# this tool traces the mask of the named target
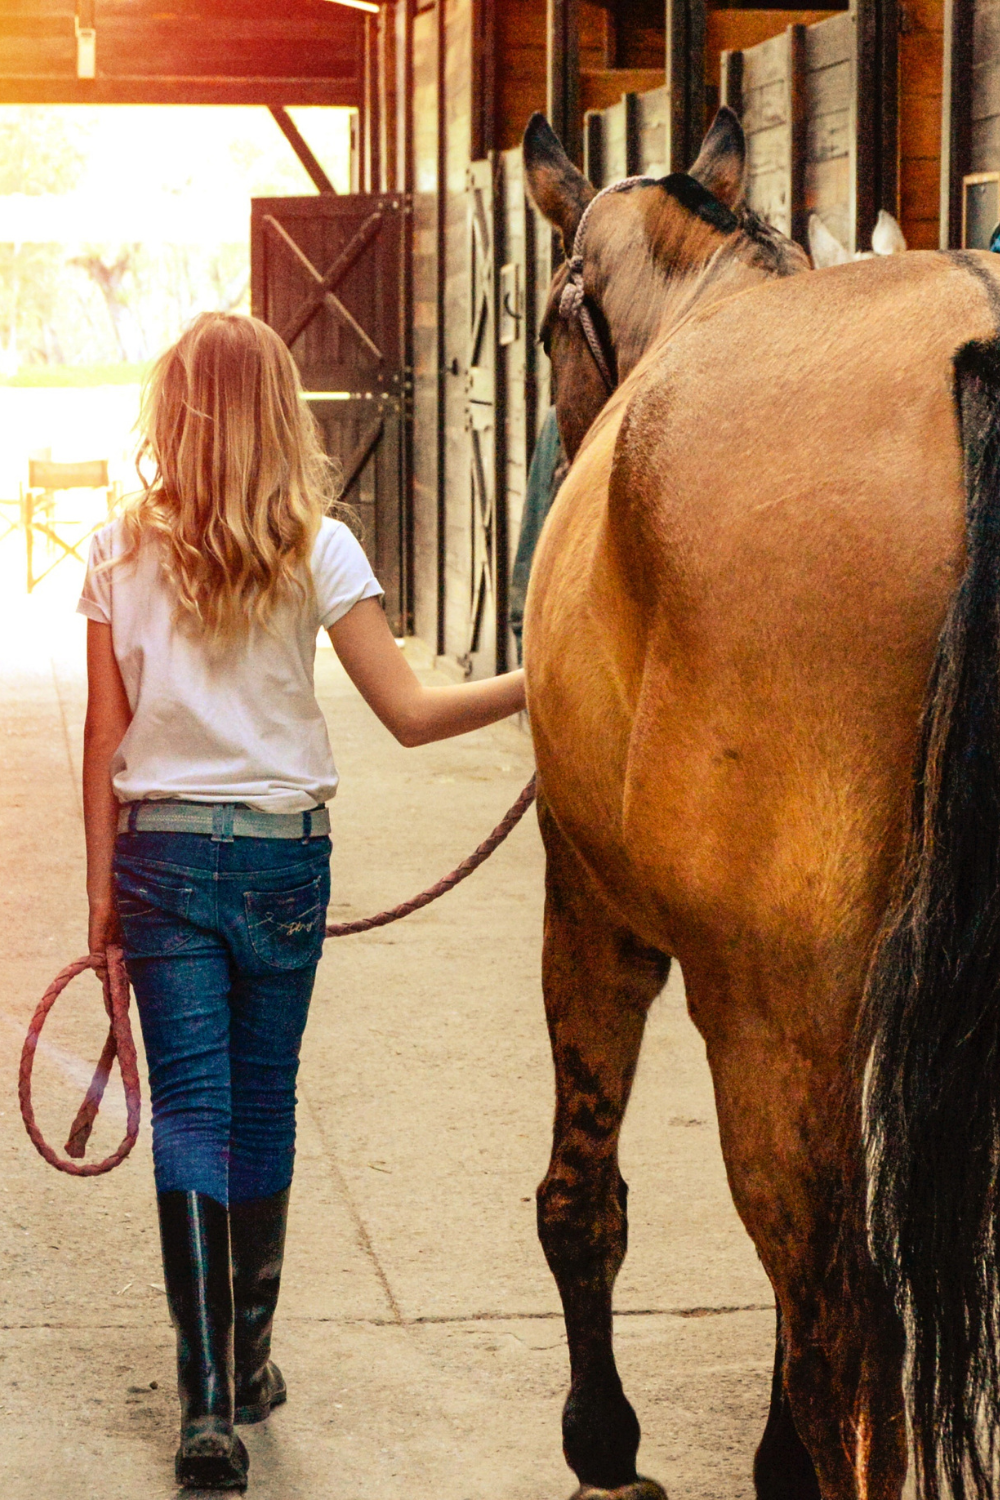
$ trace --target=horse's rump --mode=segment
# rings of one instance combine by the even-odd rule
[[[532,712],[543,780],[555,814],[586,844],[597,819],[638,873],[653,937],[683,958],[684,927],[752,922],[759,934],[798,932],[805,943],[874,931],[899,854],[921,705],[938,635],[964,556],[964,484],[955,399],[955,359],[963,345],[994,337],[994,316],[985,282],[993,271],[931,253],[863,263],[763,285],[695,317],[644,358],[583,447],[540,545],[526,631]],[[561,747],[548,765],[547,743]]]

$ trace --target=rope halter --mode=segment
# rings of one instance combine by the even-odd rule
[[[585,207],[574,236],[573,251],[568,263],[566,280],[559,300],[559,316],[566,321],[577,321],[596,366],[610,394],[616,388],[617,380],[613,367],[616,363],[614,350],[609,340],[603,340],[594,320],[592,306],[584,285],[583,271],[584,267],[583,250],[585,230],[592,210],[597,202],[606,195],[618,193],[640,186],[656,186],[658,179],[647,176],[632,176],[613,183],[599,190]]]

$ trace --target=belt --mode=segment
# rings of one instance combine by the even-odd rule
[[[329,813],[325,805],[303,812],[271,814],[236,803],[196,803],[163,799],[130,802],[120,807],[117,829],[119,834],[146,831],[187,833],[209,835],[214,841],[229,842],[238,837],[292,839],[303,841],[328,835],[330,831]]]

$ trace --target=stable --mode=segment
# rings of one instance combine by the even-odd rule
[[[911,248],[981,242],[985,220],[1000,218],[998,0],[855,0],[802,10],[724,5],[707,0],[256,0],[176,0],[167,11],[153,0],[7,0],[0,21],[0,103],[256,103],[270,106],[318,189],[313,196],[255,201],[251,221],[253,310],[280,330],[296,356],[311,403],[344,470],[345,496],[358,509],[396,633],[416,635],[458,671],[482,676],[513,664],[516,647],[508,625],[508,585],[532,452],[549,400],[547,361],[536,337],[557,244],[526,198],[518,146],[531,111],[544,109],[572,155],[598,187],[635,172],[657,174],[686,169],[720,100],[739,110],[748,135],[750,204],[801,241],[811,212],[851,251],[867,249],[880,208],[898,217]],[[338,196],[287,112],[289,104],[349,105],[356,113],[352,194]]]

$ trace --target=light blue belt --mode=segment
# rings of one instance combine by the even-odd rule
[[[198,803],[170,800],[147,800],[124,804],[120,809],[117,828],[119,833],[155,831],[209,835],[214,841],[229,842],[238,837],[306,840],[329,835],[330,829],[329,813],[325,805],[305,812],[271,814],[236,803]]]

